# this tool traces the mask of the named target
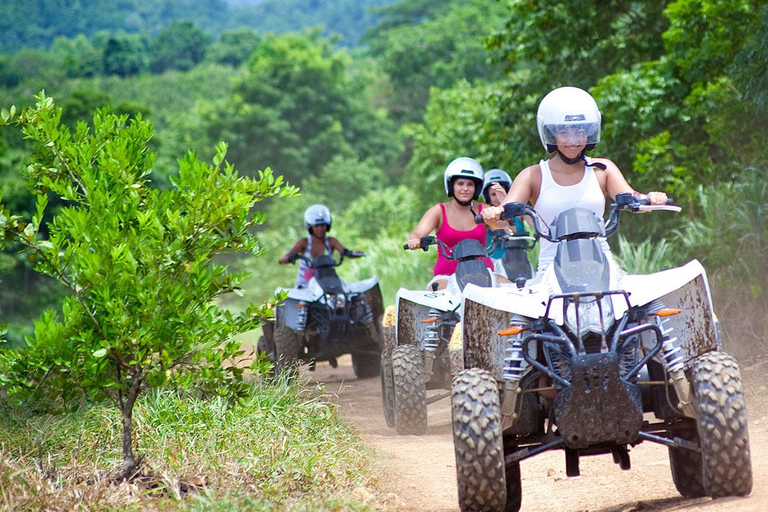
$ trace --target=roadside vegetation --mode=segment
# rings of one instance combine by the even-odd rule
[[[3,433],[0,449],[0,510],[27,511],[54,510],[165,510],[234,511],[238,510],[303,511],[376,510],[375,475],[369,464],[371,454],[362,445],[354,431],[340,421],[336,411],[320,390],[305,392],[291,382],[259,383],[255,381],[236,405],[218,396],[203,397],[167,390],[154,390],[138,400],[134,415],[135,433],[143,460],[140,473],[128,483],[115,478],[115,468],[121,464],[119,416],[115,409],[95,404],[76,414],[56,415],[0,404],[0,427]]]

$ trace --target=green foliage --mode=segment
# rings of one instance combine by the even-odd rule
[[[488,55],[483,46],[483,38],[503,25],[504,4],[495,0],[485,0],[468,3],[459,1],[443,2],[405,1],[381,10],[382,22],[367,37],[371,53],[380,61],[382,69],[388,74],[393,90],[388,102],[394,119],[405,122],[415,122],[419,121],[429,98],[431,86],[443,89],[452,87],[458,80],[497,80],[502,76],[496,67],[489,64]]]
[[[215,102],[203,111],[208,140],[227,140],[230,145],[230,158],[246,173],[257,168],[257,161],[266,163],[293,183],[300,183],[304,177],[315,173],[336,156],[355,157],[364,160],[375,157],[381,162],[393,157],[398,149],[393,128],[380,112],[371,111],[366,102],[365,89],[353,89],[350,85],[347,69],[349,58],[346,53],[334,50],[330,41],[321,38],[318,32],[280,36],[266,36],[250,59],[247,72],[236,84],[232,96]]]
[[[371,12],[372,8],[389,5],[397,0],[335,0],[331,2],[320,2],[316,0],[265,0],[254,5],[231,10],[230,14],[233,24],[250,27],[262,33],[270,32],[279,33],[297,32],[312,27],[322,26],[326,36],[338,35],[343,46],[356,46],[368,27],[373,26],[377,19],[376,15]]]
[[[74,38],[81,34],[89,38],[101,31],[155,34],[176,20],[192,19],[204,26],[220,26],[227,14],[227,3],[223,0],[81,0],[77,2],[54,0],[42,0],[31,2],[24,0],[4,0],[0,5],[0,51],[11,52],[25,47],[40,48],[46,47],[58,37]]]
[[[185,71],[192,68],[203,60],[208,46],[211,44],[210,36],[202,30],[196,27],[189,21],[176,21],[168,27],[163,29],[151,43],[151,60],[148,68],[155,73],[161,73],[171,69]]]
[[[238,316],[218,308],[212,301],[223,294],[236,292],[248,273],[233,273],[213,259],[218,255],[240,252],[259,253],[259,244],[249,230],[264,222],[264,215],[252,209],[262,198],[291,195],[294,191],[268,170],[258,172],[258,179],[240,177],[231,165],[224,163],[225,145],[220,145],[211,166],[189,153],[180,162],[179,174],[172,179],[173,189],[160,191],[147,186],[155,155],[147,150],[153,127],[139,116],[132,120],[100,110],[94,117],[92,130],[82,122],[73,133],[60,122],[61,111],[41,93],[34,108],[26,109],[16,118],[13,110],[2,112],[3,122],[17,124],[26,136],[38,143],[36,154],[27,172],[38,205],[30,223],[5,211],[0,217],[4,243],[13,240],[25,245],[39,272],[54,277],[72,292],[63,302],[61,317],[50,310],[36,322],[35,335],[24,350],[2,352],[0,378],[10,397],[23,402],[46,400],[65,406],[77,406],[81,393],[91,399],[109,398],[123,413],[123,444],[125,471],[132,471],[131,415],[134,402],[142,390],[171,383],[232,397],[243,393],[242,369],[224,363],[239,356],[239,345],[232,336],[256,327],[260,319],[271,315],[270,309],[251,305]],[[48,225],[48,239],[38,237],[50,193],[68,203]]]
[[[106,75],[115,75],[125,77],[135,75],[144,72],[147,68],[147,49],[148,43],[146,39],[140,36],[134,35],[117,35],[109,38],[106,43],[102,57],[102,72]]]
[[[497,152],[486,143],[486,130],[495,113],[487,99],[496,89],[494,84],[479,84],[474,86],[465,81],[459,81],[453,88],[445,90],[433,89],[425,115],[423,125],[411,124],[403,129],[404,134],[412,139],[414,149],[405,181],[419,192],[417,202],[411,207],[423,210],[446,197],[443,182],[444,169],[451,160],[461,156],[476,158],[487,169],[503,167],[498,158],[503,153]]]
[[[167,390],[152,390],[137,401],[134,420],[145,461],[154,474],[131,485],[116,485],[108,475],[119,459],[119,453],[107,447],[119,444],[120,432],[116,411],[97,404],[73,414],[47,415],[7,407],[0,400],[0,430],[3,434],[3,469],[0,473],[0,488],[17,510],[275,510],[297,511],[374,510],[376,492],[359,494],[360,487],[370,489],[373,476],[365,448],[354,431],[339,420],[336,409],[326,394],[310,397],[300,387],[282,382],[250,386],[237,408],[220,397],[201,398]]]
[[[260,43],[261,39],[257,32],[249,28],[242,28],[223,32],[217,41],[211,47],[207,58],[212,61],[236,67],[247,61],[251,55],[256,49]]]
[[[675,251],[674,245],[666,239],[652,241],[648,239],[638,244],[631,244],[624,236],[618,235],[618,253],[613,254],[621,268],[632,274],[649,274],[670,268],[682,262],[675,260],[680,251]]]

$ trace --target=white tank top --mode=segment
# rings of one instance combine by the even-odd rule
[[[564,211],[574,207],[586,208],[592,210],[602,222],[605,210],[605,197],[595,174],[591,159],[587,156],[584,176],[579,183],[569,186],[562,186],[556,183],[551,174],[548,160],[543,160],[539,162],[542,178],[540,191],[534,208],[549,225],[554,221],[555,217]],[[538,270],[540,271],[552,263],[556,254],[557,244],[540,238]],[[604,252],[610,252],[609,247],[605,238],[599,238]]]

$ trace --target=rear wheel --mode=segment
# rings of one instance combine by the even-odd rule
[[[695,404],[699,415],[698,428],[698,435],[701,445],[701,457],[703,469],[703,481],[706,494],[714,498],[728,496],[743,496],[749,494],[752,488],[752,474],[750,450],[747,426],[746,408],[739,368],[735,360],[724,352],[715,351],[704,354],[695,360],[691,372],[691,377],[695,398]]]
[[[374,377],[378,375],[380,371],[380,361],[381,357],[376,348],[372,347],[368,349],[359,350],[352,352],[352,364],[355,375],[359,378],[362,379]]]
[[[423,434],[427,427],[426,389],[424,381],[423,358],[420,350],[415,346],[411,345],[397,346],[392,352],[392,365],[394,389],[395,417],[395,429],[400,434]]]
[[[296,332],[287,327],[282,326],[275,328],[273,337],[274,345],[274,352],[275,372],[278,377],[285,373],[292,374],[297,372],[300,361],[301,345],[301,341]]]
[[[500,406],[497,383],[490,373],[484,370],[473,368],[460,372],[454,379],[452,389],[452,404],[453,436],[456,461],[459,504],[462,512],[479,510],[499,512],[516,511],[520,508],[521,494],[519,462],[505,468]]]
[[[383,413],[387,426],[391,428],[395,427],[395,409],[394,386],[392,367],[392,361],[383,353],[381,360],[381,370],[380,374],[381,378],[382,398]]]

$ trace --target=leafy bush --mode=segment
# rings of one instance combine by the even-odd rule
[[[28,339],[26,348],[0,352],[0,382],[12,398],[23,403],[49,401],[59,406],[76,407],[82,398],[111,400],[122,413],[123,475],[132,475],[137,465],[133,452],[132,417],[134,404],[143,390],[171,383],[229,397],[243,395],[242,369],[234,364],[241,353],[235,335],[252,329],[272,313],[268,308],[251,305],[236,316],[212,303],[220,295],[237,291],[248,273],[233,273],[213,259],[222,253],[259,252],[259,245],[250,230],[265,220],[253,207],[264,198],[294,193],[268,170],[260,172],[258,179],[239,177],[231,165],[223,165],[226,145],[220,145],[211,167],[189,152],[180,163],[179,175],[172,178],[173,189],[159,191],[147,186],[155,155],[147,150],[153,127],[139,116],[132,120],[100,110],[93,118],[93,130],[81,122],[74,133],[60,123],[61,111],[42,93],[34,106],[15,116],[15,110],[2,112],[2,122],[15,125],[39,146],[27,173],[38,205],[30,223],[4,210],[0,215],[1,240],[20,242],[36,262],[36,270],[55,278],[71,292],[62,305],[61,316],[49,309],[36,323],[35,336]],[[48,239],[38,236],[51,193],[67,203],[47,226]]]

